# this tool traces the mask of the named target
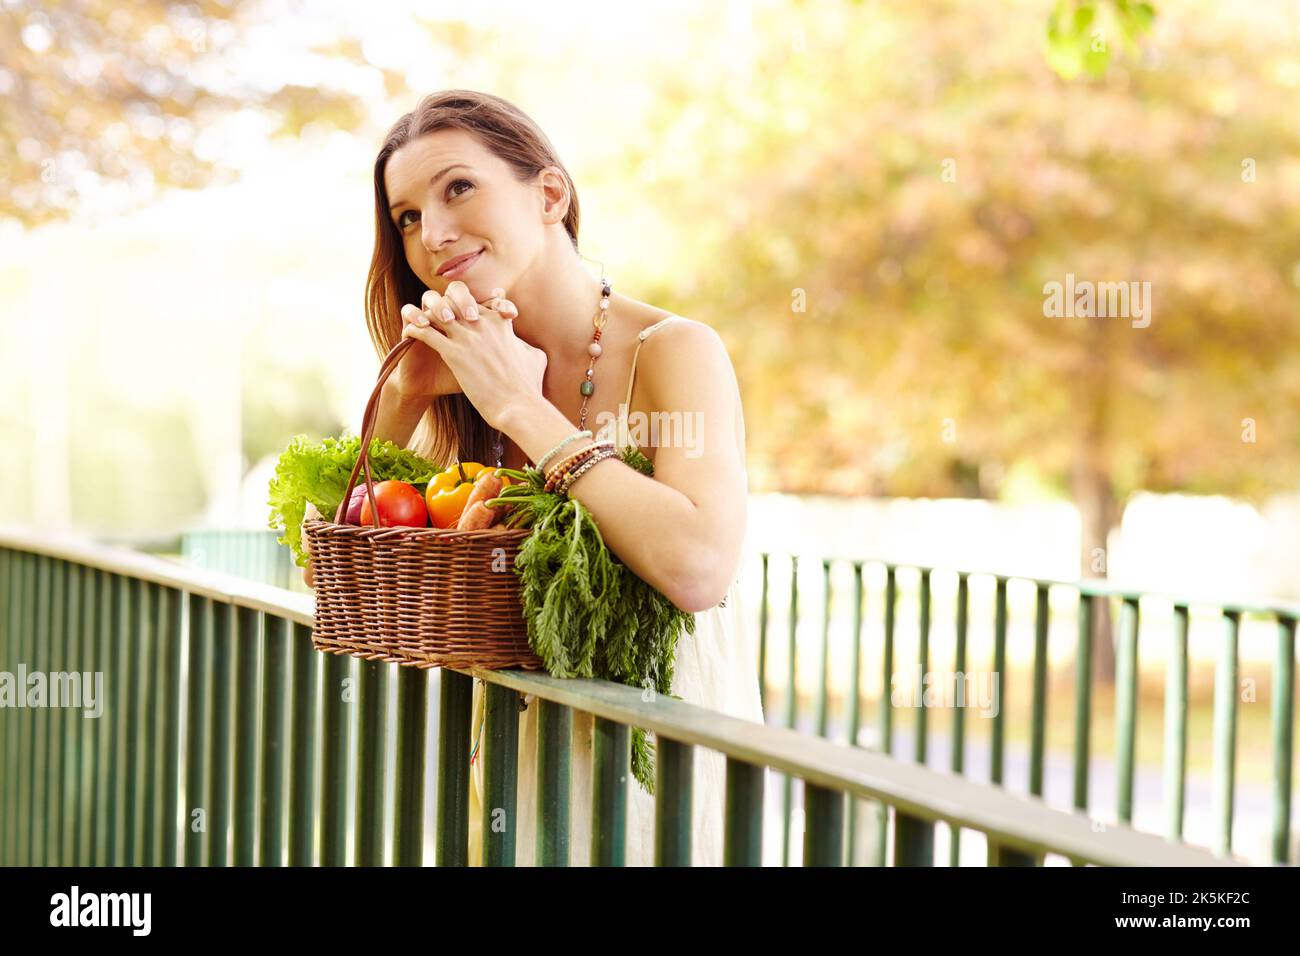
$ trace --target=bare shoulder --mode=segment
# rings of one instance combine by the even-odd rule
[[[700,412],[713,421],[711,427],[734,433],[737,450],[743,461],[745,444],[742,402],[737,375],[724,340],[713,326],[696,320],[681,317],[660,327],[643,342],[638,366],[646,382],[648,406],[659,411]]]
[[[713,366],[718,372],[725,368],[731,374],[731,361],[724,341],[715,328],[703,322],[679,316],[673,321],[666,323],[645,339],[641,352],[641,359],[658,381],[690,369],[697,370],[702,366]]]

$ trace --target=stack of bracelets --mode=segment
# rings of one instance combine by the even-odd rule
[[[536,467],[546,475],[545,490],[565,497],[575,481],[596,464],[617,454],[613,441],[607,440],[594,443],[548,465],[565,446],[578,439],[590,439],[594,436],[590,430],[583,430],[568,437],[540,459]]]

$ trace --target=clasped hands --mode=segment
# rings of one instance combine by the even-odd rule
[[[423,294],[420,306],[408,304],[401,308],[403,323],[402,338],[414,338],[437,353],[455,377],[460,388],[489,426],[502,431],[507,412],[519,401],[542,395],[547,353],[523,341],[515,333],[512,320],[519,314],[516,306],[505,297],[505,289],[496,288],[484,302],[476,302],[465,283],[458,280],[450,283],[442,295],[431,289]]]

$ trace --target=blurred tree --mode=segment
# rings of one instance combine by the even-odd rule
[[[279,118],[279,133],[294,136],[307,121],[353,129],[362,119],[362,110],[354,95],[322,85],[266,84],[232,73],[229,57],[248,28],[267,12],[264,4],[236,4],[214,0],[147,0],[126,4],[77,3],[53,4],[24,0],[10,0],[0,6],[0,92],[6,104],[0,120],[0,219],[14,219],[28,226],[63,218],[79,205],[79,193],[106,184],[196,187],[233,178],[231,170],[199,155],[195,143],[206,125],[222,114],[249,108],[265,110]],[[359,51],[342,41],[321,52],[328,56],[358,60]]]
[[[1164,12],[1145,58],[1066,83],[1041,56],[1042,19],[933,1],[873,7],[869,20],[850,2],[767,9],[756,35],[766,40],[748,86],[731,83],[726,75],[668,77],[643,152],[629,157],[630,169],[689,141],[693,160],[680,179],[662,162],[656,201],[665,208],[694,211],[675,260],[680,279],[665,297],[677,310],[714,323],[732,347],[745,395],[755,490],[913,496],[998,495],[1003,475],[1028,469],[1075,500],[1082,518],[1081,574],[1102,577],[1125,500],[1136,490],[1230,494],[1256,500],[1300,485],[1300,325],[1295,320],[1300,280],[1300,129],[1295,122],[1297,67],[1283,4],[1264,4],[1246,22],[1223,18],[1208,1]],[[1049,282],[1136,282],[1148,313],[1106,317],[1050,316]],[[1100,622],[1096,659],[1103,678],[1111,671],[1109,627]],[[681,56],[709,71],[707,43]]]

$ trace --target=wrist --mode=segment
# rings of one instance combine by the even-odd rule
[[[432,400],[432,396],[425,394],[420,394],[405,389],[395,373],[385,382],[383,390],[400,410],[408,410],[421,405],[426,404]]]
[[[515,437],[527,428],[528,424],[537,422],[542,411],[546,409],[554,410],[554,406],[540,394],[524,394],[508,400],[502,407],[497,425],[505,434]]]

